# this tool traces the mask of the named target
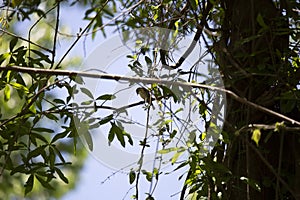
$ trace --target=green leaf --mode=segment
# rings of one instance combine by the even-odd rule
[[[149,196],[145,199],[148,200],[156,200],[151,196]]]
[[[178,150],[180,151],[177,151],[174,155],[171,160],[172,165],[173,164],[177,161],[180,156],[181,155],[185,152],[182,150]]]
[[[181,164],[174,169],[174,171],[178,170],[186,166],[187,164],[188,166],[188,162],[185,162]],[[180,179],[179,178],[179,180],[180,180]]]
[[[7,85],[5,85],[4,94],[4,101],[6,101],[6,102],[10,100],[11,95],[10,88],[10,87],[7,83]]]
[[[116,96],[112,94],[104,94],[106,95],[102,95],[96,98],[98,99],[95,100],[112,100],[116,98]]]
[[[120,127],[116,126],[116,133],[115,131],[117,138],[122,146],[125,147],[126,145],[124,137],[124,132],[121,128],[120,130]]]
[[[88,89],[84,88],[80,88],[81,92],[82,92],[92,99],[94,99],[93,95],[92,94]]]
[[[151,182],[152,180],[152,173],[145,170],[142,170],[142,172],[145,176],[146,174],[146,177],[147,181]]]
[[[78,119],[77,123],[78,129],[78,133],[79,133],[84,136],[83,137],[90,151],[94,150],[93,149],[93,141],[91,135],[89,131],[89,123],[86,121],[80,122]]]
[[[132,145],[133,145],[133,141],[130,134],[126,133],[126,135],[128,139],[129,144]]]
[[[88,100],[80,103],[82,104],[80,105],[90,105],[95,101],[93,100]]]
[[[70,76],[70,79],[74,81],[79,84],[83,84],[84,82],[83,78],[82,77],[77,75],[72,75],[74,76]]]
[[[9,57],[9,53],[3,53],[5,54],[1,54],[0,57],[0,65]]]
[[[50,113],[44,113],[44,114],[47,118],[51,120],[58,121],[59,120],[58,117],[57,118],[54,114]]]
[[[175,103],[178,102],[178,98],[172,90],[168,87],[161,85],[159,86],[162,88],[163,92],[163,96],[166,97],[172,96]]]
[[[90,151],[93,151],[93,142],[92,137],[90,131],[86,130],[88,131],[84,131],[83,134],[84,137]]]
[[[25,86],[19,83],[9,83],[11,86],[17,90],[22,91],[24,93],[28,94],[29,93],[29,89]]]
[[[259,145],[259,141],[261,137],[261,134],[260,129],[255,129],[252,134],[252,135],[251,139],[255,142],[257,146]]]
[[[278,132],[285,127],[284,121],[280,122],[276,122],[275,124],[275,128],[274,131],[277,132]]]
[[[36,54],[43,60],[48,63],[51,63],[51,60],[50,60],[48,55],[46,55],[41,52],[37,50],[31,49],[32,52]]]
[[[264,29],[268,29],[268,27],[265,23],[263,18],[261,14],[258,14],[256,19],[259,25]]]
[[[14,37],[16,38],[14,38],[10,41],[9,48],[11,52],[12,52],[17,43],[18,39],[19,38]]]
[[[29,152],[27,156],[27,160],[29,160],[34,157],[36,157],[42,154],[42,153],[46,153],[45,152],[46,145],[43,145],[38,147],[32,151]]]
[[[58,148],[54,145],[52,145],[52,147],[55,151],[56,153],[59,157],[62,162],[65,163],[65,160],[62,155],[60,151],[58,150],[60,149],[56,149]]]
[[[32,173],[28,178],[25,185],[25,195],[32,191],[34,183],[34,176]]]
[[[149,64],[151,67],[152,63],[152,60],[147,56],[145,56],[145,60],[148,66]]]
[[[35,131],[39,133],[45,133],[43,132],[50,133],[54,133],[55,131],[51,129],[40,127],[35,127],[37,128],[33,128],[32,131]]]
[[[10,175],[14,175],[16,173],[26,173],[27,171],[24,164],[20,165],[14,168],[10,173]]]
[[[40,182],[43,187],[49,189],[54,190],[54,188],[48,183],[50,182],[45,181],[43,178],[38,175],[35,175],[35,176],[39,182]]]
[[[100,126],[101,125],[105,124],[109,122],[113,119],[113,114],[109,115],[103,118],[99,121]]]
[[[34,103],[29,107],[29,111],[30,111],[34,114],[36,114],[36,107]]]
[[[109,132],[108,138],[109,142],[109,145],[113,140],[116,135],[117,137],[117,138],[120,143],[124,148],[126,145],[124,137],[126,136],[128,138],[128,142],[132,145],[133,145],[133,141],[131,137],[128,133],[113,122],[111,122],[111,128]]]
[[[50,147],[49,145],[49,158],[48,156],[49,159],[48,160],[50,164],[50,168],[53,168],[55,164],[55,158],[56,158],[54,150],[51,145]]]
[[[55,99],[52,101],[56,104],[60,104],[65,105],[65,102],[61,99]]]
[[[115,135],[115,126],[113,124],[115,123],[111,123],[112,126],[111,126],[108,136],[108,138],[109,146],[114,139]]]
[[[207,134],[205,133],[207,132],[202,132],[200,136],[200,140],[203,141],[205,140]]]
[[[165,154],[178,150],[178,148],[176,147],[173,147],[164,149],[158,151],[159,154]]]
[[[62,181],[63,181],[68,184],[70,182],[68,180],[59,168],[55,167],[54,169]]]
[[[39,133],[32,132],[30,135],[31,141],[37,139],[41,140],[42,141],[47,144],[48,144],[48,140]]]
[[[136,175],[135,171],[131,170],[129,174],[129,183],[131,184],[135,181]]]

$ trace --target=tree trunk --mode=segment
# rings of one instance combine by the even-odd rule
[[[280,102],[273,97],[277,97],[288,89],[281,77],[285,72],[285,67],[288,63],[280,59],[288,49],[289,41],[288,34],[279,34],[282,29],[288,29],[288,25],[282,16],[280,9],[275,7],[274,3],[270,0],[225,0],[221,3],[225,11],[221,42],[216,45],[220,70],[223,75],[225,86],[226,88],[251,101],[267,107],[275,111],[280,112]],[[227,146],[225,163],[231,171],[233,175],[230,183],[226,185],[226,189],[229,199],[251,199],[255,200],[266,199],[296,199],[295,195],[299,194],[299,182],[300,178],[299,165],[299,136],[294,133],[281,131],[276,133],[272,130],[261,130],[261,137],[258,147],[251,139],[252,132],[241,132],[236,136],[236,131],[251,124],[273,124],[281,120],[270,115],[267,115],[250,107],[243,105],[235,101],[228,96],[227,103],[227,114],[224,130],[231,138],[231,143]],[[246,184],[248,180],[257,182],[261,189],[260,191]],[[240,177],[245,177],[249,179],[241,179]]]

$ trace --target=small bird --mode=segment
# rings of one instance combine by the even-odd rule
[[[143,87],[140,87],[136,89],[136,93],[142,97],[140,98],[143,98],[145,102],[151,105],[152,105],[153,108],[152,100],[149,90]]]

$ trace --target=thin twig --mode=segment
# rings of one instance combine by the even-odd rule
[[[138,160],[139,167],[137,172],[136,181],[136,191],[135,198],[138,200],[139,190],[138,185],[139,187],[139,181],[142,168],[144,159],[144,154],[147,144],[146,145],[147,141],[148,134],[149,122],[150,110],[151,106],[149,104],[149,107],[147,109],[146,126],[145,135],[143,141],[141,153],[140,156],[141,154],[139,161]]]
[[[123,11],[119,14],[111,19],[107,22],[102,25],[96,29],[90,32],[84,33],[80,36],[88,36],[99,31],[103,29],[107,26],[112,22],[116,20],[125,14],[130,12],[139,5],[145,1],[146,0],[142,0],[137,3],[133,5],[127,9]],[[58,34],[62,36],[69,37],[76,37],[77,39],[78,35],[79,34],[74,35],[76,34],[71,34],[65,33],[58,31]],[[53,29],[54,29],[54,27],[50,25]]]
[[[52,53],[52,50],[51,50],[36,43],[24,38],[20,36],[16,35],[15,34],[1,28],[0,27],[0,32],[2,32],[6,34],[19,39],[34,45],[50,53]]]
[[[31,33],[34,27],[49,13],[54,9],[55,9],[55,6],[54,6],[41,16],[30,28],[28,34],[28,58],[30,58],[31,46],[30,48],[31,41],[30,43],[31,39]],[[55,53],[52,51],[51,51],[50,50],[51,54]]]
[[[107,0],[102,6],[96,14],[95,16],[81,32],[82,33],[79,33],[76,39],[71,45],[59,61],[57,65],[56,64],[55,69],[59,68],[59,67],[65,58],[77,43],[81,38],[83,35],[90,27],[97,18],[101,13],[109,1],[110,0]]]
[[[107,0],[103,5],[101,9],[98,11],[96,15],[84,29],[77,37],[73,44],[72,44],[63,56],[58,63],[55,68],[57,69],[65,58],[73,48],[82,36],[86,36],[96,32],[103,29],[113,21],[114,21],[125,14],[126,13],[130,12],[139,5],[146,0],[142,0],[132,6],[119,14],[108,22],[104,24],[97,29],[89,33],[85,33],[90,27],[99,14],[102,12],[106,5],[109,1]]]
[[[59,25],[60,11],[60,1],[57,1],[57,7],[56,22],[54,35],[53,42],[52,59],[51,64],[50,70],[51,69],[55,66],[54,65],[56,53],[56,48],[57,38]]]

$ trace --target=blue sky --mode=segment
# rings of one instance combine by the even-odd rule
[[[80,177],[75,189],[62,198],[64,200],[101,199],[131,199],[130,197],[135,193],[135,189],[130,189],[135,185],[129,185],[128,170],[116,173],[117,169],[110,168],[106,163],[101,162],[96,156],[90,153],[80,174]],[[165,176],[161,176],[157,187],[153,196],[157,199],[179,199],[178,193],[182,187],[183,182],[178,182],[178,177],[182,175],[183,171],[178,171]],[[84,56],[84,52],[87,58],[97,47],[98,45],[113,37],[108,29],[108,38],[103,38],[102,33],[98,33],[94,41],[91,41],[88,37],[79,42],[70,55],[75,55]],[[79,19],[84,15],[81,9],[69,9],[67,15],[62,15],[63,19],[61,23],[71,27],[74,34],[79,30],[79,27],[84,27],[87,22]],[[144,199],[143,196],[145,197],[142,192],[148,192],[149,188],[149,182],[145,181],[145,177],[142,175],[140,183],[141,199]],[[172,172],[172,167],[163,172]],[[64,46],[62,42],[59,46]],[[67,48],[62,48],[62,52]],[[83,46],[85,46],[85,52]]]

